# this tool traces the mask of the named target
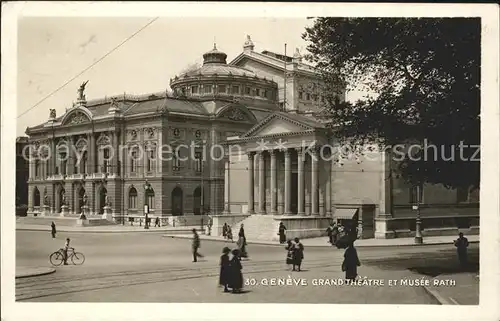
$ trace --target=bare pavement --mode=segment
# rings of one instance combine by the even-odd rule
[[[340,268],[343,257],[343,251],[328,247],[306,247],[303,272],[291,272],[285,264],[285,251],[282,246],[272,246],[260,244],[249,244],[250,260],[243,262],[243,271],[246,284],[245,293],[236,295],[223,293],[217,286],[219,257],[223,246],[234,247],[234,244],[203,240],[201,251],[205,256],[199,263],[191,263],[190,240],[169,238],[157,233],[88,233],[59,231],[56,239],[52,239],[46,231],[18,231],[16,245],[16,263],[18,269],[37,268],[49,268],[48,255],[62,246],[66,237],[70,237],[75,248],[86,255],[85,265],[56,267],[56,273],[16,279],[16,301],[44,302],[180,302],[322,303],[463,304],[478,304],[479,286],[475,271],[457,273],[455,251],[448,244],[442,245],[387,247],[360,247],[358,251],[362,264],[359,270],[360,275],[370,281],[371,285],[351,286],[332,285],[332,281],[344,278]],[[448,282],[455,280],[456,284],[425,287],[414,285],[415,280],[428,279],[431,285],[436,276]],[[478,261],[478,244],[471,244],[471,260]],[[389,286],[389,280],[397,280],[398,284]]]

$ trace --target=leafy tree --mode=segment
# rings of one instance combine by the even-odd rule
[[[307,48],[310,54],[305,57],[321,71],[326,88],[325,113],[331,120],[331,124],[345,141],[350,140],[375,141],[386,146],[412,142],[432,144],[438,147],[437,153],[431,148],[427,150],[425,160],[422,149],[419,154],[421,161],[411,160],[407,157],[399,163],[401,173],[406,180],[414,184],[428,183],[441,184],[451,188],[479,186],[479,154],[475,155],[480,141],[480,43],[481,27],[479,18],[327,18],[317,18],[313,25],[307,28],[302,37],[309,43]],[[373,93],[353,103],[342,103],[335,97],[342,91],[356,88]],[[460,155],[460,143],[474,147],[463,147]],[[444,160],[451,157],[453,151],[455,160]]]

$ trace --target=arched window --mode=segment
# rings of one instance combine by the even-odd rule
[[[155,208],[154,203],[155,205],[154,197],[155,199],[155,194],[153,189],[149,189],[146,194],[147,203],[149,207],[149,209],[153,209]]]
[[[128,208],[131,209],[136,209],[137,207],[137,191],[133,186],[129,191],[128,204]]]

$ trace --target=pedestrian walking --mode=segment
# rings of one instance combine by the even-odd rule
[[[344,260],[342,264],[342,269],[345,273],[345,278],[348,280],[355,280],[357,276],[357,267],[360,266],[360,262],[358,257],[357,252],[354,246],[354,242],[352,239],[348,244],[344,254]]]
[[[223,254],[221,255],[220,260],[220,267],[219,282],[219,286],[221,286],[224,288],[224,292],[229,292],[228,285],[230,282],[230,261],[229,254],[231,251],[228,247],[224,247],[222,251]]]
[[[227,237],[228,226],[226,222],[225,222],[222,228],[222,234],[225,240]]]
[[[299,238],[295,238],[294,240],[295,244],[293,244],[293,267],[292,271],[296,271],[296,266],[299,273],[301,270],[301,265],[304,258],[304,247],[302,243],[300,242]]]
[[[286,262],[288,268],[290,265],[293,265],[294,251],[294,246],[291,240],[288,240],[285,248],[287,252],[286,261]]]
[[[247,246],[246,239],[244,230],[244,226],[245,225],[241,224],[238,236],[238,240],[237,245],[240,251],[240,256],[246,258],[248,257],[248,254],[246,250],[246,244]]]
[[[229,241],[234,242],[233,237],[232,230],[230,226],[228,224],[227,226],[226,235],[228,240],[231,240]]]
[[[459,261],[461,267],[464,268],[467,266],[468,262],[467,252],[467,248],[469,245],[468,239],[462,235],[464,234],[460,232],[459,235],[458,239],[454,241],[454,245],[457,249],[457,253]]]
[[[240,251],[236,249],[235,248],[232,252],[232,257],[230,261],[230,273],[229,286],[232,290],[232,293],[240,293],[243,287],[243,276],[241,271],[242,267],[240,259],[240,255],[241,255]]]
[[[280,222],[279,225],[278,236],[279,234],[279,240],[280,244],[282,244],[286,243],[286,230],[287,230],[283,222]]]
[[[192,249],[193,258],[193,262],[197,262],[197,258],[199,257],[203,257],[204,256],[197,252],[200,247],[200,239],[196,229],[193,228],[192,230],[193,234]]]
[[[52,238],[55,238],[56,236],[56,226],[54,222],[52,220],[51,227],[51,232]]]
[[[160,221],[159,217],[156,217],[155,222],[155,226],[153,227],[160,227]]]

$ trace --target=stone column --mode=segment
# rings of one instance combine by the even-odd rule
[[[265,154],[263,151],[259,153],[259,213],[261,214],[265,214],[266,212],[265,204],[266,200],[265,187]]]
[[[285,207],[284,214],[287,215],[291,215],[291,151],[292,150],[288,149],[285,152]]]
[[[271,193],[271,214],[276,215],[277,213],[277,178],[276,157],[276,153],[275,149],[270,151],[271,161],[270,167],[271,173],[271,189],[270,187]]]
[[[305,215],[305,198],[304,200],[305,194],[304,169],[304,157],[302,148],[298,148],[300,149],[297,149],[298,157],[298,215]]]
[[[330,160],[326,165],[326,172],[325,193],[325,206],[326,216],[331,216],[332,213],[331,210],[331,167],[330,163],[334,163]]]
[[[116,176],[117,176],[119,172],[118,166],[119,156],[119,149],[118,134],[119,134],[116,130],[113,134],[113,139],[112,143],[113,149],[114,149],[110,155],[111,156],[113,157],[111,161],[112,167],[111,165],[112,173]]]
[[[248,208],[247,213],[249,214],[253,214],[255,213],[254,208],[254,154],[255,153],[251,152],[247,154],[248,158],[248,192],[249,190],[248,199]]]
[[[311,215],[319,215],[318,200],[318,154],[316,150],[313,150],[311,157],[311,163],[312,167],[311,172]]]
[[[227,162],[226,160],[225,166],[224,191],[224,214],[230,214],[230,159],[228,156]]]
[[[56,149],[55,140],[53,137],[50,141],[51,154],[50,157],[50,175],[53,176],[55,175],[56,161],[58,157]]]
[[[73,142],[73,138],[71,135],[68,139],[68,143],[67,148],[68,146],[68,151],[67,160],[68,158],[67,165],[67,175],[73,175],[74,173],[74,164],[76,163],[75,158],[76,155],[73,152],[74,148],[72,147],[74,146]]]
[[[88,161],[88,174],[92,175],[92,174],[96,173],[96,154],[95,137],[94,133],[90,133],[92,134],[89,134],[89,142]]]

